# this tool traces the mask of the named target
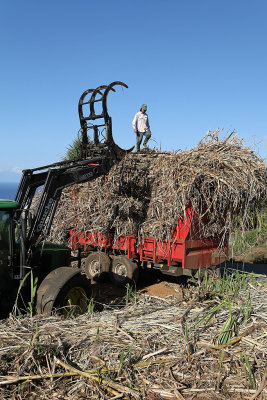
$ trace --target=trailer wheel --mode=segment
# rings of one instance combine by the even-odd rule
[[[112,261],[110,272],[110,276],[111,280],[116,286],[123,287],[128,283],[130,284],[137,283],[139,276],[139,272],[138,265],[134,262],[130,260],[125,256],[115,256]]]
[[[85,265],[85,272],[87,277],[97,282],[101,282],[102,281],[106,278],[110,268],[111,261],[107,254],[103,252],[93,252],[86,258]]]
[[[91,295],[90,281],[83,275],[81,275],[81,271],[76,268],[64,267],[60,267],[48,274],[42,282],[37,292],[37,302],[36,307],[37,313],[42,313],[47,315],[51,315],[54,312],[67,316],[79,315],[87,311],[88,299]]]

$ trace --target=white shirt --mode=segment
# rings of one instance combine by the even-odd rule
[[[132,122],[132,125],[133,129],[138,131],[139,132],[145,132],[148,130],[150,130],[149,119],[148,121],[148,116],[145,112],[144,114],[140,111],[136,113]]]

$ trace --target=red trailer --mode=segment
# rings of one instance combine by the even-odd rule
[[[78,232],[74,229],[70,231],[70,241],[72,250],[78,250],[87,255],[85,263],[85,272],[89,278],[97,280],[109,272],[111,279],[115,284],[122,285],[133,280],[137,282],[140,268],[151,268],[160,269],[163,273],[176,276],[185,275],[190,275],[200,269],[215,266],[225,261],[228,251],[228,243],[224,243],[224,245],[219,247],[222,238],[212,238],[200,239],[199,228],[196,217],[193,218],[193,212],[192,207],[188,207],[178,220],[176,225],[170,233],[168,240],[157,240],[153,237],[143,237],[138,242],[135,235],[124,235],[115,240],[112,235],[99,232]]]

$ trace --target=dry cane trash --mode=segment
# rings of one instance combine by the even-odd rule
[[[189,203],[197,213],[198,238],[216,237],[221,239],[221,245],[236,224],[244,231],[248,229],[255,223],[252,216],[267,203],[267,165],[251,148],[245,146],[234,131],[220,140],[221,132],[208,132],[195,148],[188,151],[166,152],[151,151],[147,153],[131,153],[121,162],[113,167],[107,178],[101,177],[92,182],[75,186],[64,190],[56,213],[50,236],[51,241],[68,243],[68,232],[71,227],[83,232],[95,232],[112,233],[115,241],[120,235],[135,234],[140,241],[145,236],[153,237],[158,240],[167,239],[170,231],[175,225]]]

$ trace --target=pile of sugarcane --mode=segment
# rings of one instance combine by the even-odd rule
[[[152,151],[145,153],[131,153],[121,162],[114,166],[107,177],[101,177],[91,182],[70,188],[64,190],[56,213],[50,239],[56,241],[66,241],[68,229],[75,227],[78,231],[112,233],[115,239],[124,234],[135,234],[140,241],[145,236],[151,236],[159,240],[168,238],[180,215],[184,214],[187,206],[193,207],[198,238],[217,237],[223,242],[237,222],[244,232],[255,223],[253,217],[267,201],[267,165],[251,148],[246,147],[235,131],[222,138],[218,130],[206,134],[196,147],[188,151],[166,152]]]

